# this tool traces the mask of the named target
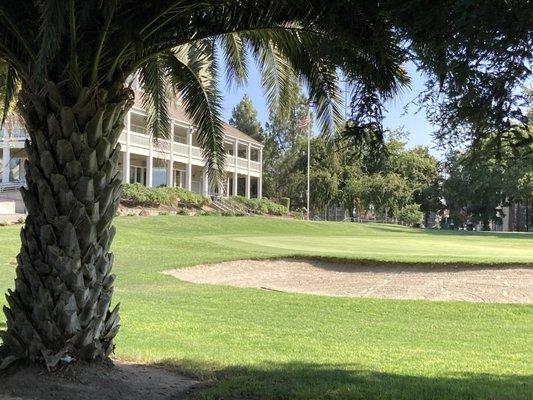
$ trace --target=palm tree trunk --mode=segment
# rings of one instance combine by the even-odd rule
[[[131,105],[133,97],[129,89],[81,89],[76,99],[72,99],[51,82],[44,93],[36,94],[24,88],[20,95],[19,107],[30,137],[26,144],[28,158],[26,162],[27,188],[21,191],[29,214],[21,232],[22,246],[17,259],[15,289],[7,294],[8,307],[4,307],[8,329],[0,334],[4,342],[0,351],[0,369],[19,359],[45,363],[49,369],[74,360],[97,361],[106,359],[113,350],[113,339],[119,327],[118,306],[109,311],[115,277],[110,273],[114,259],[109,250],[115,231],[111,224],[117,208],[121,190],[121,179],[118,172],[119,149],[118,138],[124,126],[124,117]]]

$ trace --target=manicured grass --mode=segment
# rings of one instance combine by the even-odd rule
[[[121,302],[122,328],[117,339],[117,356],[126,359],[173,365],[212,384],[194,394],[197,398],[211,399],[533,399],[533,305],[486,304],[335,298],[185,283],[158,273],[166,269],[239,258],[306,255],[385,261],[472,263],[533,263],[533,236],[423,231],[390,226],[302,222],[262,218],[188,217],[165,216],[148,218],[126,217],[117,219],[118,234],[114,246],[117,279],[115,300]],[[16,226],[0,228],[0,290],[12,286],[14,259],[19,246]]]

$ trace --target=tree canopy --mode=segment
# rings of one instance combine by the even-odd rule
[[[231,117],[229,121],[230,124],[240,130],[258,141],[262,142],[264,138],[263,128],[257,117],[257,112],[252,103],[249,97],[246,94],[241,101],[233,108]]]

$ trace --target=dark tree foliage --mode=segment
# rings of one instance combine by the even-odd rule
[[[493,151],[490,139],[485,140],[480,147],[463,152],[454,152],[449,154],[446,161],[446,179],[443,186],[444,197],[451,216],[460,224],[468,222],[481,222],[484,229],[488,230],[491,222],[500,222],[503,212],[501,207],[506,205],[519,204],[523,205],[529,214],[533,206],[533,150],[532,131],[521,133],[530,139],[530,145],[517,147],[505,139],[497,152]],[[524,228],[528,229],[529,215]]]
[[[523,86],[531,76],[531,68],[533,41],[533,2],[525,0],[496,0],[492,1],[460,0],[431,1],[427,0],[390,0],[382,2],[374,2],[375,9],[386,16],[379,26],[382,30],[374,33],[388,42],[387,48],[394,48],[399,58],[412,61],[428,79],[426,89],[419,97],[419,105],[425,108],[429,118],[436,127],[435,136],[441,144],[470,143],[476,145],[482,140],[496,133],[492,143],[497,147],[503,135],[515,134],[516,126],[523,128],[529,123],[525,112],[529,99],[522,94]],[[357,76],[352,77],[348,74],[354,88],[352,103],[352,116],[347,128],[347,134],[366,141],[379,143],[382,136],[382,124],[383,102],[388,99],[390,93],[379,87],[360,82]],[[347,11],[347,7],[362,8],[360,1],[334,2],[330,7],[338,7],[340,18],[347,19],[356,17]],[[516,144],[527,145],[527,141]]]

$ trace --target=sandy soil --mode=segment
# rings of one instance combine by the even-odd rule
[[[152,366],[120,363],[115,363],[115,366],[98,366],[74,365],[63,371],[48,373],[42,368],[32,367],[22,369],[15,373],[0,375],[0,400],[173,400],[182,399],[198,383],[190,379],[165,369]]]
[[[182,280],[194,283],[224,285],[282,291],[335,296],[385,298],[398,299],[424,299],[450,301],[487,302],[504,303],[533,303],[533,268],[523,267],[472,266],[468,267],[445,266],[441,267],[429,266],[366,265],[334,263],[316,260],[242,260],[209,265],[203,265],[163,272]]]

